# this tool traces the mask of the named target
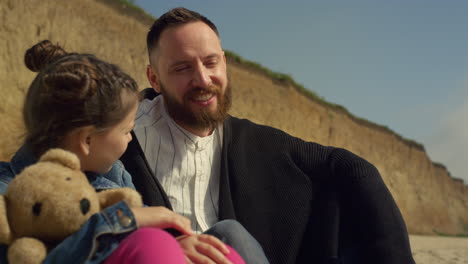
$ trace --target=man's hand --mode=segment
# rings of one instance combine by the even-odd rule
[[[135,217],[136,222],[139,227],[155,227],[163,229],[169,228],[173,228],[179,231],[183,234],[188,235],[192,235],[193,233],[190,226],[190,221],[189,219],[170,210],[165,207],[145,207],[133,208],[131,209]]]
[[[183,250],[186,257],[187,263],[192,263],[197,264],[201,263],[206,264],[231,264],[231,262],[224,256],[229,253],[229,250],[224,243],[217,238],[213,236],[205,234],[199,235],[193,235],[189,236],[185,235],[176,238]]]

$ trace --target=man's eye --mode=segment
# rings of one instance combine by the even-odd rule
[[[208,61],[208,62],[204,64],[208,67],[213,67],[217,65],[217,61]]]
[[[187,66],[183,66],[181,67],[177,67],[173,70],[176,72],[182,72],[189,69],[189,67]]]

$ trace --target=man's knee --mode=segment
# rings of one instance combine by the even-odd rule
[[[245,231],[245,229],[238,221],[230,219],[225,219],[227,220],[223,220],[216,223],[213,227],[216,230],[236,230]]]
[[[241,238],[246,236],[246,235],[250,236],[247,231],[240,223],[235,220],[227,219],[229,220],[223,220],[217,223],[212,227],[208,233],[217,236],[219,239],[224,240],[224,239],[231,240],[236,240],[237,238]]]
[[[244,259],[246,263],[269,263],[265,255],[261,246],[255,239],[238,221],[232,220],[224,220],[217,223],[205,233],[215,236],[225,243],[229,245],[236,250],[239,255]]]
[[[214,225],[205,233],[212,235],[216,237],[222,241],[232,246],[240,246],[254,243],[253,244],[257,245],[259,243],[255,239],[238,221],[229,219],[227,220],[223,220],[219,222]]]

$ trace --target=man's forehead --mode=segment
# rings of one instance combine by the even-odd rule
[[[219,39],[215,32],[205,24],[201,22],[197,22],[168,29],[163,32],[156,48],[153,52],[152,58],[156,60],[162,58],[166,61],[176,61],[185,60],[193,56],[207,57],[221,54],[222,50],[221,44]],[[199,23],[198,26],[194,24]]]
[[[186,24],[175,26],[170,27],[166,29],[162,32],[157,45],[157,49],[164,49],[171,48],[175,46],[193,45],[194,42],[199,41],[210,41],[211,43],[220,45],[220,40],[216,32],[203,22],[198,21],[196,22],[191,22]]]

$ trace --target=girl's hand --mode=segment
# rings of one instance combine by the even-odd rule
[[[185,254],[187,263],[194,264],[204,263],[209,264],[231,264],[231,262],[227,259],[225,255],[229,254],[229,250],[224,243],[217,238],[211,235],[205,234],[198,235],[194,235],[190,236],[184,235],[176,238],[179,242],[179,243]]]
[[[165,207],[160,206],[158,207],[140,207],[131,209],[133,213],[138,227],[155,227],[163,229],[169,228],[173,228],[179,231],[183,234],[188,235],[192,235],[193,231],[191,230],[190,221],[189,219],[170,210]]]

